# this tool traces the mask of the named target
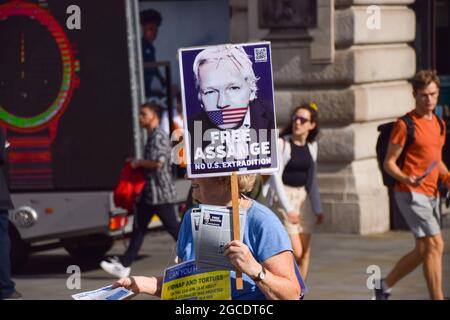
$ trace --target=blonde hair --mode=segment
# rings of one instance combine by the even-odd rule
[[[256,176],[256,174],[247,174],[245,175],[238,175],[238,189],[240,193],[250,192],[253,188],[255,182]],[[226,186],[231,189],[231,180],[230,176],[220,176],[222,177],[217,177],[219,185],[220,184]]]

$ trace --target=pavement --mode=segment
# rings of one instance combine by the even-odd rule
[[[375,269],[379,267],[383,277],[387,274],[399,258],[414,247],[414,238],[409,232],[401,231],[367,236],[340,234],[322,233],[314,234],[312,238],[312,252],[310,272],[307,281],[309,289],[306,299],[320,300],[324,299],[361,300],[372,298],[372,291],[367,288],[367,279],[372,274],[367,272],[368,267]],[[25,299],[39,299],[64,300],[71,299],[71,295],[79,292],[96,289],[112,283],[115,279],[104,272],[98,265],[97,261],[80,263],[71,258],[62,248],[49,251],[37,253],[32,256],[24,269],[13,278],[19,291],[23,293]],[[153,230],[148,233],[146,237],[138,259],[132,266],[132,275],[160,275],[162,270],[173,263],[175,255],[175,243],[167,232],[159,230]],[[403,299],[407,300],[428,299],[428,293],[421,266],[412,273],[400,281],[393,290],[391,299]],[[444,275],[443,279],[445,296],[450,298],[450,228],[444,228],[443,233],[446,244],[444,259]],[[71,290],[67,288],[67,282],[74,283],[67,270],[70,265],[78,265],[81,270],[81,288]],[[117,241],[108,255],[121,255],[125,249],[123,241]],[[156,298],[143,295],[139,295],[135,299],[144,300]]]
[[[367,281],[375,268],[379,267],[382,276],[386,276],[399,259],[414,248],[415,240],[409,232],[403,231],[399,232],[389,232],[377,235],[363,236],[336,234],[321,234],[313,235],[311,269],[307,282],[310,291],[307,295],[307,299],[315,299],[319,300],[326,299],[353,300],[372,299],[372,292],[367,287]],[[429,299],[429,295],[421,266],[399,282],[393,289],[391,299],[404,300]],[[443,261],[443,273],[444,295],[450,298],[450,251],[449,247],[450,235],[450,229],[444,229],[443,234],[446,245]]]

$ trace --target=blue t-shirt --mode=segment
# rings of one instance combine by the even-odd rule
[[[249,248],[255,259],[260,263],[275,255],[287,250],[292,251],[291,243],[288,234],[278,218],[270,209],[253,200],[251,207],[247,210],[243,241]],[[181,224],[177,244],[177,256],[184,261],[195,259],[194,245],[191,224],[191,210],[187,211]],[[236,290],[235,272],[233,270],[230,275],[231,281],[232,299],[238,299],[255,300],[266,299],[264,295],[250,278],[245,274],[243,274],[243,290]]]

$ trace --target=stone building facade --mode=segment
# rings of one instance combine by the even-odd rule
[[[259,0],[230,0],[231,13],[230,32],[230,42],[237,43],[264,39],[271,41],[278,125],[284,125],[288,120],[292,108],[302,103],[313,101],[319,105],[321,132],[319,143],[319,181],[324,209],[328,219],[320,230],[347,233],[368,234],[389,231],[389,211],[387,191],[382,182],[376,159],[375,148],[378,124],[391,120],[413,108],[412,88],[408,81],[416,72],[416,56],[412,44],[415,38],[415,12],[409,7],[415,0],[317,0],[317,25],[311,28],[283,29],[260,29],[259,24]],[[379,14],[379,28],[370,25]]]

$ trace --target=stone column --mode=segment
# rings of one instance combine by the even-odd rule
[[[319,105],[321,133],[319,144],[319,180],[323,205],[327,218],[322,230],[336,232],[366,234],[388,231],[389,227],[389,212],[387,191],[382,182],[375,155],[375,145],[378,134],[376,128],[381,123],[390,121],[414,107],[411,85],[406,81],[413,76],[415,71],[415,53],[410,44],[415,38],[415,16],[413,11],[406,6],[415,0],[317,0],[317,28],[307,30],[312,39],[288,37],[280,30],[271,29],[265,38],[272,42],[272,51],[278,125],[282,126],[288,121],[291,110],[296,106],[303,103],[313,101]],[[366,22],[379,13],[380,29],[374,28]],[[377,5],[368,11],[368,5]],[[253,30],[247,26],[247,32]]]

